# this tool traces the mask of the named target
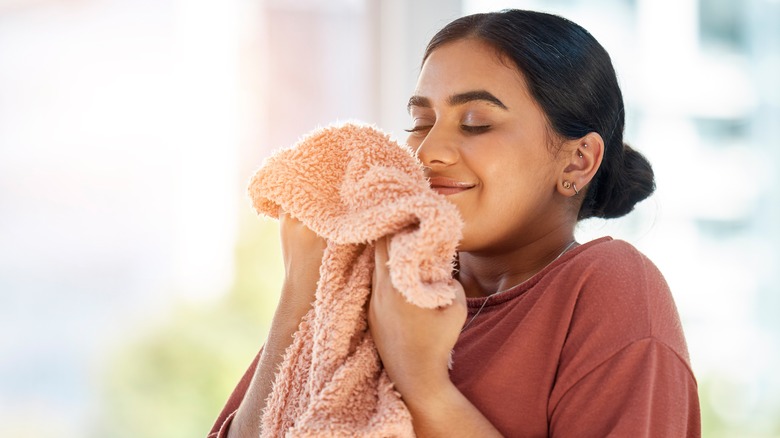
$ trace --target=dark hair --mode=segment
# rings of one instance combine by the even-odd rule
[[[652,194],[655,188],[653,169],[646,158],[623,142],[624,120],[624,104],[620,88],[609,55],[590,33],[577,24],[556,15],[522,10],[505,10],[498,12],[470,15],[457,19],[446,26],[433,37],[426,49],[423,61],[437,48],[450,42],[471,37],[480,39],[492,46],[501,54],[512,60],[524,77],[532,95],[540,105],[555,133],[565,139],[578,139],[591,132],[599,133],[605,142],[605,151],[601,166],[588,186],[578,214],[578,220],[592,217],[618,218],[632,211],[635,205]]]

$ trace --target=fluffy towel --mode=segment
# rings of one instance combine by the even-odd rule
[[[462,222],[455,207],[429,188],[420,164],[409,151],[372,127],[348,124],[315,131],[290,149],[283,150],[270,157],[251,180],[249,191],[254,207],[261,214],[277,218],[282,210],[298,219],[327,241],[313,308],[304,317],[291,345],[286,352],[262,417],[263,437],[397,437],[414,436],[410,414],[384,371],[367,327],[365,305],[370,293],[374,256],[373,241],[390,234],[388,265],[392,284],[413,304],[429,308],[451,304],[455,291],[451,276],[456,248],[461,236]]]

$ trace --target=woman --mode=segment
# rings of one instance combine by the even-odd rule
[[[664,279],[652,263],[629,244],[606,237],[580,245],[573,238],[577,221],[591,217],[612,218],[623,216],[654,191],[653,171],[644,157],[623,143],[624,105],[609,55],[587,31],[564,18],[536,12],[512,10],[462,17],[443,28],[428,45],[415,92],[408,102],[412,121],[408,142],[424,165],[432,187],[457,206],[465,222],[455,277],[464,289],[460,301],[444,309],[426,310],[407,304],[388,281],[386,241],[378,242],[368,324],[384,366],[410,410],[418,436],[700,436],[697,389],[677,311]],[[302,315],[309,310],[324,242],[296,221],[284,216],[281,221],[286,280],[269,338],[217,421],[213,433],[232,437],[257,436],[259,418],[275,367]],[[454,366],[448,370],[450,350]]]

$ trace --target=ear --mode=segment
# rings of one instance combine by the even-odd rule
[[[562,170],[560,174],[557,189],[560,194],[568,197],[577,195],[577,191],[581,193],[585,190],[599,168],[603,159],[604,149],[604,143],[602,138],[597,132],[592,132],[576,140],[567,141],[561,151],[561,160]]]

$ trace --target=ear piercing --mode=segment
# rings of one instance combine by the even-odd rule
[[[577,189],[576,184],[573,183],[569,181],[564,181],[562,184],[565,189],[568,189],[573,188],[575,195],[579,195],[579,190]],[[578,149],[577,148],[577,152],[580,159],[584,157],[582,152]],[[587,148],[588,145],[584,143],[583,145],[582,143],[582,148]]]

